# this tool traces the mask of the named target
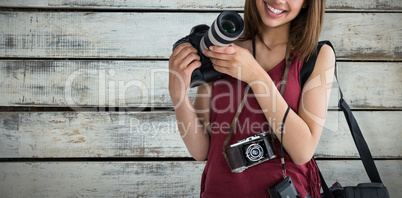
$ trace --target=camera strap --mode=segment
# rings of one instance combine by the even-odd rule
[[[282,169],[283,173],[283,177],[286,178],[286,172],[284,156],[283,151],[283,134],[284,126],[288,113],[290,109],[290,107],[288,106],[282,121],[281,132],[280,150]]]
[[[248,94],[250,87],[248,84],[246,87],[245,93],[240,104],[239,105],[236,113],[232,121],[229,129],[228,134],[223,144],[223,149],[222,153],[223,153],[225,159],[228,160],[226,153],[226,148],[232,134],[234,130],[233,130],[240,114],[244,106],[248,96]]]
[[[223,149],[222,153],[223,153],[225,159],[228,160],[226,153],[227,147],[228,142],[229,142],[239,116],[246,102],[250,88],[249,84],[248,86],[247,84],[244,95],[239,105],[236,113],[231,123],[230,127],[228,131],[228,134],[224,141],[223,145]],[[280,90],[280,94],[283,96],[284,93],[290,66],[293,58],[293,54],[291,53],[290,52],[290,42],[288,42],[286,49],[285,59],[286,61],[285,69],[282,77],[280,82],[281,84]],[[283,133],[284,123],[287,115],[290,108],[289,109],[289,105],[286,111],[284,118],[282,122],[281,135],[281,139],[283,142],[283,137],[282,139]],[[252,39],[253,55],[256,59],[255,41],[256,40]],[[284,163],[284,160],[281,160],[284,174],[284,176],[286,175],[286,171]],[[282,141],[281,143],[281,159],[285,159],[283,158],[282,145]]]

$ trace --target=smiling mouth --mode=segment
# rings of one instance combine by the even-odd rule
[[[265,3],[269,10],[275,14],[280,14],[284,12],[284,11],[279,10],[272,7],[267,4],[269,3]]]

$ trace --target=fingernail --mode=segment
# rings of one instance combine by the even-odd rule
[[[209,49],[212,50],[213,50],[213,46],[210,46]]]

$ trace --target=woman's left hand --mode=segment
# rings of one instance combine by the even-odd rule
[[[256,80],[256,79],[261,72],[265,72],[255,59],[251,53],[246,49],[241,47],[234,44],[227,47],[211,46],[210,50],[206,50],[203,52],[206,56],[210,57],[210,59],[213,64],[214,69],[219,72],[227,74],[233,77],[245,82],[249,84],[250,83]]]

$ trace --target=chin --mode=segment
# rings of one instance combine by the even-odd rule
[[[290,25],[290,23],[277,23],[269,19],[264,19],[266,20],[263,20],[264,25],[269,28],[275,28],[282,27],[286,25]]]

